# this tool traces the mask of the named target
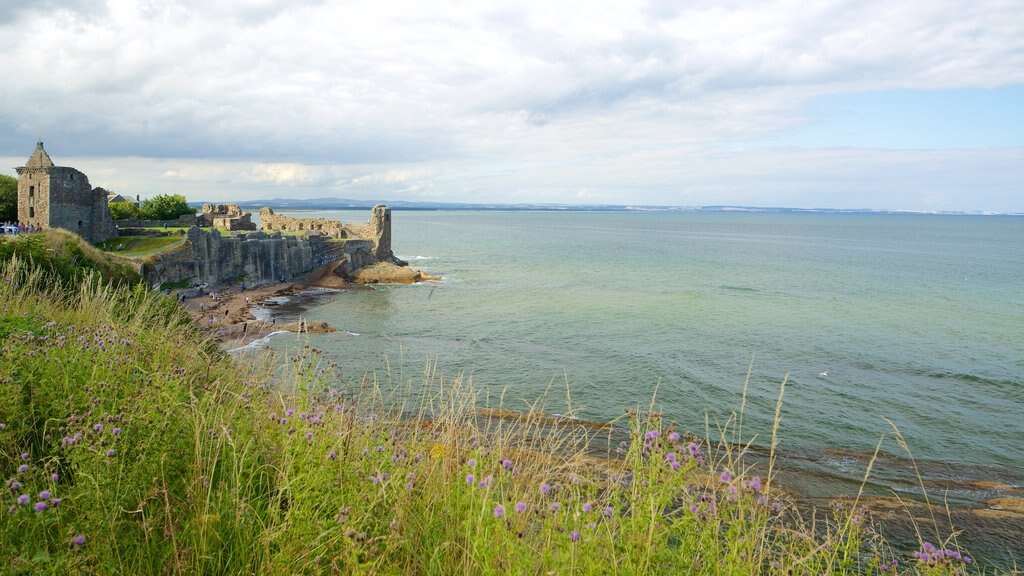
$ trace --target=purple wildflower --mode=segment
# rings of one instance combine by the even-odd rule
[[[410,481],[405,484],[405,488],[408,490],[412,490],[414,485],[412,481]]]
[[[94,431],[99,432],[102,430],[102,423],[96,423],[93,427]]]
[[[645,440],[654,440],[659,437],[660,433],[657,429],[652,429],[645,433],[645,437],[644,435]]]
[[[55,473],[51,477],[51,481],[55,483],[59,481],[59,475]]]
[[[721,482],[725,483],[730,482],[731,478],[732,480],[731,474],[727,471],[723,471],[720,477]]]
[[[501,518],[505,515],[505,510],[503,506],[499,504],[494,507],[493,512],[495,517],[497,518]]]
[[[506,470],[510,470],[513,468],[513,464],[510,460],[506,459],[503,459],[501,464]]]
[[[122,430],[118,427],[115,427],[112,432],[115,435],[119,435],[121,431]]]
[[[286,416],[288,417],[292,417],[294,414],[294,410],[290,409],[289,408],[286,412]]]
[[[699,510],[699,509],[698,505],[694,504],[692,505],[691,505],[690,509],[693,514],[697,514]]]
[[[584,513],[588,513],[592,511],[592,506],[590,502],[585,502],[582,506],[582,510]]]
[[[52,505],[55,506],[56,506],[62,502],[62,499],[60,498],[53,498],[52,501]]]
[[[475,476],[471,473],[466,475],[465,480],[467,484],[472,485],[475,481]]]
[[[23,452],[20,456],[22,460],[27,460],[29,459],[29,455],[26,451],[24,454]]]
[[[542,494],[546,495],[550,494],[551,488],[550,484],[549,484],[545,482],[540,485],[540,490]]]
[[[749,488],[756,491],[760,491],[762,488],[762,484],[760,476],[755,476],[749,481],[748,486]]]
[[[328,457],[333,460],[336,459],[337,455],[335,449],[334,451],[333,449],[328,452]]]
[[[681,466],[681,463],[678,461],[672,461],[670,465],[672,470],[674,471],[678,470]]]
[[[679,442],[681,438],[679,433],[674,431],[670,433],[669,432],[668,439],[669,441],[675,443]]]
[[[313,436],[313,434],[310,430],[310,432],[307,432],[304,436],[307,440],[311,440]]]
[[[475,467],[477,463],[475,459],[473,458],[469,458],[466,463],[468,467]]]
[[[19,473],[23,473],[27,472],[28,468],[29,467],[25,464],[21,464],[17,469]]]
[[[560,509],[560,504],[557,502],[552,502],[550,507],[552,512],[558,512]]]
[[[42,512],[46,510],[48,506],[48,504],[44,501],[38,501],[34,506],[34,510],[37,512]]]
[[[527,505],[524,501],[520,501],[515,505],[515,509],[517,513],[522,513],[526,511],[527,509]]]
[[[38,498],[41,500],[45,500],[50,498],[51,494],[49,490],[43,490],[38,494]]]
[[[70,543],[71,547],[81,547],[86,543],[86,539],[84,535],[77,535],[72,539]]]
[[[30,496],[27,494],[21,494],[17,499],[17,503],[20,505],[27,505],[30,501]]]
[[[574,543],[579,541],[580,537],[580,533],[577,531],[571,531],[569,535],[572,542]]]
[[[610,517],[614,515],[615,511],[613,507],[612,506],[608,506],[604,509],[603,513],[606,517]]]
[[[107,457],[111,457],[115,456],[115,452],[116,453],[114,449],[108,449],[106,453]]]

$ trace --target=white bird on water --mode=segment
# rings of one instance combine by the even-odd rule
[[[828,377],[828,371],[826,370],[824,370],[818,373],[819,378],[820,377]]]

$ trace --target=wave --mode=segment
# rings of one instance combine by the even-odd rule
[[[278,330],[272,332],[265,336],[240,347],[228,350],[227,353],[238,353],[248,351],[253,351],[268,346],[271,338],[280,334],[290,334],[290,332],[285,330]]]
[[[424,256],[418,255],[412,257],[398,256],[399,259],[407,261],[415,261],[434,260],[439,257],[433,256]]]

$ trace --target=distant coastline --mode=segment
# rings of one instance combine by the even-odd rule
[[[237,202],[242,208],[258,209],[265,206],[278,210],[367,210],[378,204],[388,204],[393,210],[412,211],[524,211],[547,212],[669,212],[692,213],[780,213],[803,214],[881,214],[904,215],[985,216],[1006,216],[1015,217],[1024,216],[1024,213],[984,211],[941,211],[911,210],[811,208],[740,206],[723,205],[701,206],[562,204],[534,204],[460,203],[367,200],[335,198],[291,199],[274,198]],[[191,202],[194,206],[201,207],[204,202]]]

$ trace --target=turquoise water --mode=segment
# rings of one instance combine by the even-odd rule
[[[656,406],[684,428],[703,433],[705,412],[722,420],[738,408],[743,379],[754,360],[744,427],[767,445],[780,381],[788,374],[780,439],[796,459],[811,452],[822,473],[856,478],[864,472],[846,456],[872,450],[892,419],[922,460],[981,468],[977,475],[1019,483],[1024,444],[1024,218],[911,215],[825,214],[517,212],[395,212],[394,251],[414,266],[444,277],[439,283],[390,286],[327,295],[305,302],[302,314],[348,332],[312,337],[312,344],[338,363],[346,379],[402,364],[406,376],[416,376],[430,357],[446,375],[462,372],[510,408],[525,407],[554,382],[548,410],[561,412],[567,379],[577,415],[604,421],[620,416],[626,408],[646,407],[657,389]],[[316,215],[364,221],[366,213],[322,211]],[[282,349],[295,341],[284,336],[272,345]],[[899,453],[895,443],[887,439],[882,450]]]

